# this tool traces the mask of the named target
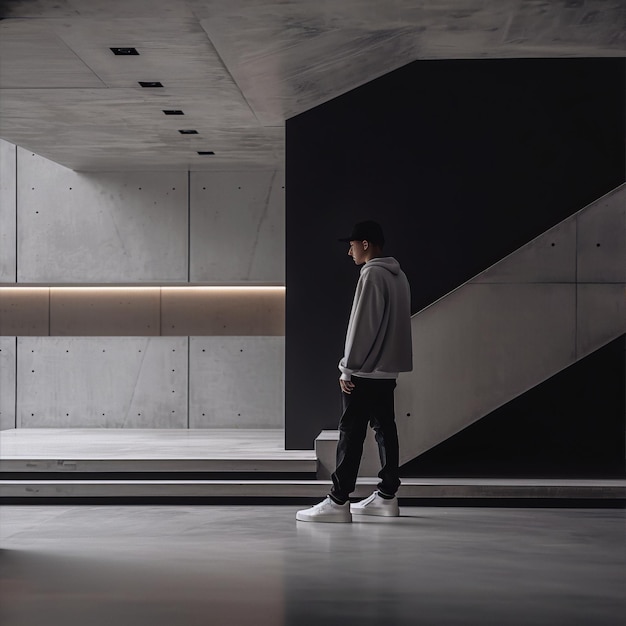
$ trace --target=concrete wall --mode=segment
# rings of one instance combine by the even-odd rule
[[[397,422],[402,443],[401,462],[405,463],[579,360],[626,333],[626,183],[588,206],[414,316],[412,320],[414,367],[412,372],[400,375],[396,395]]]
[[[284,174],[278,171],[186,172],[110,172],[94,174],[77,173],[0,139],[0,284],[0,418],[0,427],[87,427],[132,428],[283,427],[284,293],[280,290],[181,289],[167,286],[206,283],[216,286],[284,284]],[[245,381],[246,394],[222,381],[226,370],[230,379]],[[115,285],[130,283],[142,289],[113,289]]]

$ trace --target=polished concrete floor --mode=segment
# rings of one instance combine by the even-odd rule
[[[552,626],[623,626],[626,613],[626,510],[617,509],[404,508],[399,519],[372,518],[349,525],[295,523],[294,515],[299,506],[5,506],[0,509],[0,625],[5,626],[253,626],[401,625]]]

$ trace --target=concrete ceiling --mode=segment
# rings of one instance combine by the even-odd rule
[[[199,170],[282,167],[284,162],[284,120],[417,59],[626,56],[625,7],[623,0],[257,0],[16,0],[0,3],[0,137],[76,170]],[[140,56],[114,56],[110,47],[136,47]],[[141,88],[137,81],[160,81],[164,88]],[[185,116],[165,116],[163,109],[183,109]],[[196,129],[197,135],[180,135],[179,129]],[[215,151],[214,156],[199,156],[198,151]]]

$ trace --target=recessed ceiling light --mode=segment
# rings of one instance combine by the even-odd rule
[[[166,115],[184,115],[184,112],[181,110],[163,110],[163,113]]]
[[[109,49],[116,55],[139,55],[139,52],[135,49],[137,48],[127,47],[113,47]]]
[[[197,153],[200,155],[213,155],[216,154],[212,151],[198,151]]]
[[[177,131],[181,134],[198,134],[198,132],[197,130],[189,129],[184,129]]]
[[[163,87],[163,83],[156,81],[139,81],[139,84],[144,88],[158,88]]]

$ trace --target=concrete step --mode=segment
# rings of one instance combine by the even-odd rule
[[[55,458],[3,458],[0,462],[0,477],[9,473],[53,473],[57,474],[106,473],[201,473],[305,473],[316,474],[317,462],[312,451],[309,458],[207,458],[203,459],[141,458]]]
[[[22,501],[26,503],[33,499],[84,499],[88,498],[117,499],[130,498],[139,500],[153,498],[213,498],[226,499],[235,503],[239,499],[252,498],[265,499],[273,501],[285,498],[306,500],[324,497],[330,489],[331,481],[304,480],[134,480],[130,474],[127,480],[0,480],[0,501]],[[493,500],[496,507],[499,500],[509,499],[520,500],[552,500],[556,501],[579,500],[603,501],[608,500],[626,503],[626,480],[589,480],[481,479],[404,479],[398,495],[401,500],[439,499],[444,500],[467,500],[469,505],[476,500]],[[358,499],[369,495],[375,488],[377,478],[359,479],[353,496]]]

